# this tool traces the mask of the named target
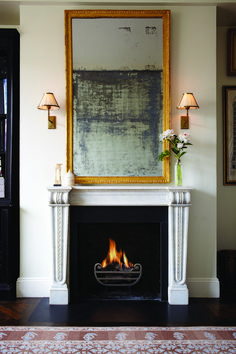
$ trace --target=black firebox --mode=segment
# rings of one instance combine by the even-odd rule
[[[167,300],[168,258],[168,207],[152,206],[71,206],[70,210],[70,265],[69,269],[70,273],[70,302],[76,303],[82,300],[106,300],[110,299],[115,300],[159,300],[163,301]],[[135,284],[127,282],[127,279],[135,273],[135,268],[122,270],[123,275],[127,278],[120,283],[115,281],[108,284],[99,283],[94,273],[96,263],[99,264],[106,258],[109,248],[110,239],[115,241],[117,251],[124,251],[129,263],[141,265],[142,271],[141,276]],[[115,267],[117,279],[123,278]],[[109,279],[112,279],[112,266],[109,273]]]

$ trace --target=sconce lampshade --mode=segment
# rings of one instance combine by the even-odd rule
[[[43,110],[55,110],[60,108],[60,107],[56,99],[55,98],[53,93],[47,92],[45,92],[37,108]]]
[[[178,106],[176,107],[179,109],[198,109],[199,107],[193,94],[194,93],[185,93],[183,94]]]
[[[189,109],[198,109],[199,107],[197,102],[193,94],[194,93],[184,93],[177,107],[177,109],[181,109],[182,110],[186,109],[187,111],[187,115],[185,116],[181,116],[181,129],[189,129],[189,118],[188,113]]]
[[[54,96],[54,94],[50,92],[45,92],[37,108],[41,110],[47,110],[48,112],[48,129],[55,129],[56,127],[56,117],[54,116],[50,116],[50,110],[56,110],[60,108],[60,107],[57,101]]]

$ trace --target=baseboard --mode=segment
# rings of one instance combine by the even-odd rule
[[[189,290],[189,297],[193,297],[212,298],[219,298],[220,296],[220,284],[218,279],[216,278],[188,278],[187,281],[187,286]]]
[[[16,295],[18,298],[25,297],[49,297],[49,290],[51,283],[51,282],[50,278],[25,278],[21,277],[20,279],[19,277],[16,283]]]

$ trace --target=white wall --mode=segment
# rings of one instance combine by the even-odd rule
[[[28,281],[29,287],[25,296],[33,296],[38,283],[41,293],[45,292],[44,280],[49,277],[51,270],[51,241],[47,186],[52,185],[54,181],[54,168],[56,163],[65,163],[65,71],[64,38],[64,9],[60,7],[52,8],[48,6],[45,12],[45,7],[31,7],[23,6],[20,12],[21,49],[20,66],[20,75],[21,79],[20,94],[21,98],[20,129],[20,214],[21,231],[20,250],[20,277],[36,281],[34,287]],[[42,96],[45,91],[53,91],[61,107],[60,111],[53,111],[57,117],[57,130],[47,130],[47,112],[38,110],[37,106]]]
[[[18,296],[48,296],[48,287],[51,270],[51,261],[50,214],[48,203],[47,186],[53,183],[54,165],[59,162],[65,163],[65,76],[64,31],[64,6],[20,6],[21,55],[21,199],[21,252],[20,275],[18,282]],[[176,107],[183,92],[188,91],[193,92],[200,106],[199,111],[190,111],[190,131],[193,145],[183,160],[184,164],[184,183],[193,187],[190,215],[188,272],[190,296],[218,296],[218,284],[216,278],[216,8],[205,6],[166,6],[171,12],[171,88],[172,110],[172,127],[178,131],[180,124],[179,118],[180,114]],[[43,92],[48,90],[53,91],[61,107],[57,114],[57,130],[47,130],[47,113],[36,109]]]

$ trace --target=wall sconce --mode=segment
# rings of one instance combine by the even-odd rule
[[[189,129],[189,118],[188,113],[189,109],[198,109],[199,107],[193,94],[194,93],[185,93],[183,94],[178,106],[177,105],[177,109],[186,109],[187,111],[187,116],[181,116],[181,129]]]
[[[50,110],[56,110],[60,108],[57,101],[56,100],[53,93],[49,92],[45,92],[37,108],[43,110],[48,110],[48,129],[55,129],[56,127],[56,116],[50,116]]]

